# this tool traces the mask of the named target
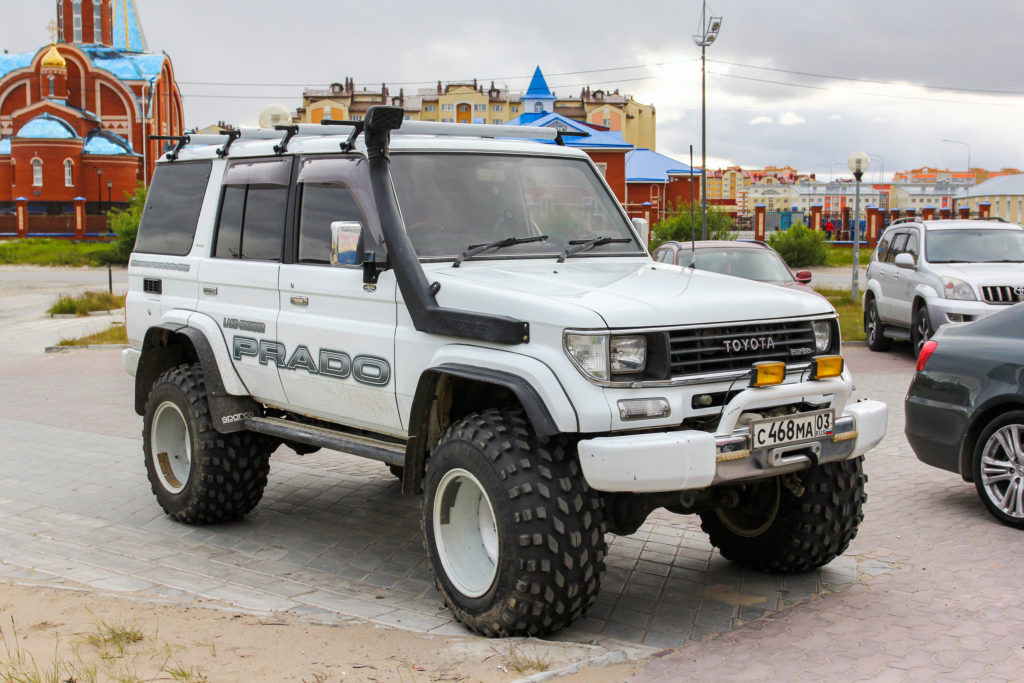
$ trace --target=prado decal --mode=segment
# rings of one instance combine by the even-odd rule
[[[300,345],[288,356],[285,345],[277,341],[236,336],[232,340],[232,355],[235,361],[241,361],[244,356],[256,359],[262,365],[267,365],[272,362],[281,370],[306,370],[309,374],[344,379],[350,377],[363,384],[374,386],[385,386],[389,383],[391,371],[390,364],[384,359],[372,356],[358,355],[354,359],[344,352],[328,349],[320,349],[315,357],[306,345]]]

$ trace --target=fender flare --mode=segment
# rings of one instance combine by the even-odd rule
[[[456,377],[494,385],[507,389],[519,400],[534,431],[540,436],[552,436],[562,433],[537,390],[524,378],[509,372],[457,363],[444,363],[425,370],[421,375],[414,398],[409,419],[409,437],[406,445],[405,470],[403,477],[403,493],[411,494],[420,492],[427,448],[424,438],[439,381],[446,377]]]
[[[230,390],[238,390],[237,386],[227,387],[213,346],[204,331],[181,320],[166,320],[149,328],[145,335],[135,379],[135,409],[137,414],[144,415],[150,387],[171,362],[190,360],[193,355],[202,368],[211,417],[216,430],[222,433],[230,433],[244,430],[244,418],[262,415],[261,406],[247,394],[240,395]],[[160,347],[167,347],[170,340],[177,335],[186,337],[195,354],[183,355],[177,352],[169,355],[160,352]],[[245,387],[231,368],[228,383]]]

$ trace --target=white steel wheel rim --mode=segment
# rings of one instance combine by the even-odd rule
[[[472,473],[457,467],[447,472],[438,485],[433,504],[432,517],[435,547],[447,578],[460,593],[471,598],[481,597],[490,589],[497,573],[499,546],[496,522],[492,507],[481,483]]]
[[[1022,446],[1022,425],[1010,424],[1001,428],[991,435],[985,445],[981,458],[981,479],[985,493],[994,506],[1007,516],[1019,520],[1024,519],[1024,446]]]
[[[170,401],[166,401],[158,406],[154,414],[150,440],[151,456],[156,474],[162,486],[169,492],[175,494],[183,490],[188,481],[191,469],[191,444],[186,419],[176,404]]]

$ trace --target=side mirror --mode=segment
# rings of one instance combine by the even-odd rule
[[[646,248],[650,240],[650,232],[648,220],[641,218],[632,218],[631,221],[634,228],[639,235],[645,248]]]
[[[812,272],[805,270],[796,272],[795,277],[796,281],[802,284],[809,284],[812,279]]]
[[[898,268],[907,269],[916,269],[916,264],[913,256],[910,253],[905,252],[895,255],[894,263]]]
[[[360,222],[352,221],[335,221],[330,224],[331,238],[331,249],[330,262],[332,266],[345,265],[354,265],[358,263],[357,255],[359,239],[362,231],[362,226]]]

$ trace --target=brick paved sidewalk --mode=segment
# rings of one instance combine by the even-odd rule
[[[466,634],[442,606],[426,566],[419,527],[419,499],[400,496],[398,483],[380,463],[326,451],[300,458],[284,447],[273,456],[267,493],[255,512],[239,523],[193,528],[173,522],[160,511],[146,481],[139,436],[142,420],[132,412],[132,380],[122,372],[117,352],[78,352],[37,357],[0,368],[0,395],[17,399],[5,402],[0,424],[0,575],[19,579],[76,581],[98,589],[221,603],[252,611],[287,610],[329,623],[356,618],[425,632]],[[733,566],[712,550],[696,519],[660,512],[631,537],[612,537],[601,597],[585,620],[556,636],[557,640],[655,649],[699,641],[766,616],[803,611],[810,600],[832,603],[832,592],[848,587],[872,573],[889,571],[892,552],[876,553],[866,545],[815,573],[793,577],[769,577]]]

